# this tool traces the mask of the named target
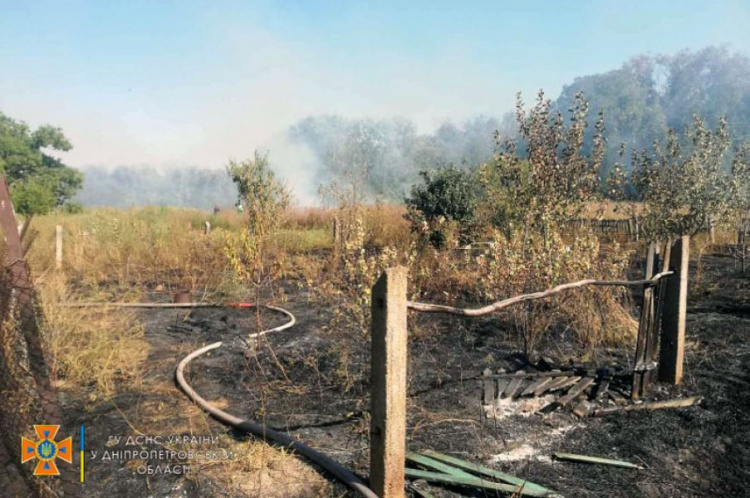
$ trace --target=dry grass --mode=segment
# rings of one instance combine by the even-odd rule
[[[49,274],[38,280],[36,287],[39,293],[47,326],[50,347],[54,362],[52,368],[54,375],[64,383],[86,389],[93,388],[92,397],[110,397],[117,389],[136,388],[140,381],[143,363],[148,353],[148,344],[143,338],[143,328],[130,312],[90,308],[76,308],[60,306],[61,302],[67,300],[67,287],[63,274]]]
[[[202,469],[201,475],[212,480],[231,496],[282,498],[291,497],[321,497],[332,496],[332,485],[310,466],[288,452],[271,447],[260,441],[235,441],[225,437],[221,447],[233,453],[236,457]]]
[[[124,210],[93,210],[75,215],[56,214],[35,219],[33,226],[40,234],[30,255],[50,328],[56,373],[71,387],[106,398],[123,387],[140,392],[144,399],[129,416],[132,429],[148,434],[175,433],[208,434],[215,425],[191,403],[173,401],[177,394],[169,377],[153,380],[143,369],[149,346],[134,315],[121,310],[63,308],[59,302],[74,300],[142,300],[145,292],[159,286],[168,292],[185,289],[225,298],[243,295],[233,276],[225,254],[226,238],[244,229],[243,217],[232,210],[212,215],[197,210],[148,208]],[[343,313],[329,329],[339,335],[338,350],[314,354],[340,357],[343,370],[338,381],[351,383],[360,374],[350,360],[366,338],[360,333],[369,307],[369,288],[383,266],[399,263],[410,267],[410,299],[470,305],[483,303],[585,277],[613,278],[622,276],[620,249],[566,240],[558,242],[573,247],[573,255],[562,249],[522,259],[512,241],[504,241],[497,249],[477,251],[450,251],[416,250],[402,206],[378,205],[362,209],[363,241],[349,253],[338,271],[332,263],[332,221],[338,210],[319,208],[289,209],[281,229],[270,241],[271,255],[283,265],[283,276],[313,291],[314,299],[309,305],[329,309],[351,309],[349,314]],[[333,492],[329,483],[301,460],[259,442],[238,441],[222,436],[222,447],[234,452],[238,457],[229,461],[195,464],[197,484],[219,487],[232,496],[328,496]],[[536,308],[518,309],[514,318],[519,334],[547,333],[556,323],[577,330],[580,343],[587,347],[632,341],[636,325],[626,301],[613,290],[577,291]],[[65,227],[64,270],[54,271],[54,226]],[[209,237],[202,232],[206,219],[213,226]],[[430,334],[447,333],[437,326]],[[524,323],[537,314],[536,323]]]

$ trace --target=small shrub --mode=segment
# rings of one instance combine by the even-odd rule
[[[478,203],[479,195],[475,174],[471,171],[459,170],[451,167],[433,172],[421,171],[422,184],[413,185],[410,196],[405,200],[407,207],[407,218],[411,223],[413,231],[422,234],[435,248],[444,248],[450,241],[450,231],[456,231],[461,241],[466,242],[470,234]]]

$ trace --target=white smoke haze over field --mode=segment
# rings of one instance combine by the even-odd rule
[[[140,71],[127,71],[136,61],[112,62],[109,73],[60,78],[56,74],[66,62],[66,55],[48,67],[33,67],[36,79],[4,78],[0,83],[0,110],[11,116],[18,116],[33,126],[47,122],[62,128],[74,144],[73,150],[60,156],[74,167],[98,166],[112,169],[117,166],[147,164],[157,169],[195,164],[211,168],[222,168],[230,158],[251,157],[255,149],[268,148],[283,172],[298,167],[291,162],[298,160],[302,177],[312,164],[296,146],[278,138],[289,126],[309,115],[334,114],[354,118],[386,118],[397,115],[408,116],[424,132],[429,132],[447,118],[460,119],[476,114],[510,109],[516,86],[474,76],[484,71],[459,44],[444,44],[428,61],[389,50],[368,54],[371,69],[365,74],[351,70],[314,47],[283,39],[263,27],[259,19],[250,24],[215,14],[206,18],[203,28],[212,46],[165,61],[155,55],[153,60],[138,61]],[[288,179],[297,181],[297,172]]]
[[[277,175],[282,179],[291,190],[294,200],[301,206],[318,206],[321,201],[318,195],[318,188],[320,184],[320,173],[322,166],[320,162],[308,145],[292,141],[285,132],[272,137],[267,146],[271,166]]]
[[[198,6],[186,3],[120,4],[76,3],[74,8],[61,8],[53,4],[9,4],[0,18],[0,112],[35,127],[45,123],[60,127],[73,143],[73,151],[59,154],[66,164],[85,170],[92,167],[111,171],[120,166],[143,165],[160,172],[195,167],[221,171],[230,159],[250,158],[256,149],[269,151],[273,168],[288,182],[300,204],[317,203],[318,185],[338,173],[326,159],[326,149],[289,135],[289,129],[309,117],[337,116],[349,123],[376,124],[371,131],[385,130],[385,141],[393,150],[377,153],[378,175],[403,183],[412,180],[414,171],[399,177],[409,165],[416,169],[441,165],[486,157],[491,139],[483,145],[470,137],[487,136],[482,127],[467,126],[477,116],[490,116],[507,129],[503,116],[513,108],[516,91],[522,91],[528,104],[542,87],[553,100],[581,75],[606,75],[636,54],[675,54],[681,49],[725,44],[744,51],[750,44],[750,11],[744,1],[695,4],[676,15],[673,8],[637,0],[624,11],[611,1],[561,10],[535,3],[514,5],[442,3],[368,5],[364,3],[327,4],[262,1],[245,3],[228,0]],[[403,146],[387,129],[398,115],[410,123],[413,145]],[[373,194],[398,198],[408,186],[375,186]],[[628,84],[608,87],[626,89],[625,101],[640,94]],[[455,133],[445,122],[477,131]],[[745,109],[741,98],[725,105],[733,109]],[[641,131],[626,130],[614,138],[630,138]],[[739,72],[734,81],[749,80]],[[687,99],[675,108],[690,107]],[[608,127],[619,131],[619,122]]]

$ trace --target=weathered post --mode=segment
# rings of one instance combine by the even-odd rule
[[[332,224],[332,237],[334,245],[338,244],[340,237],[340,229],[339,218],[336,216],[334,216]]]
[[[643,297],[636,346],[636,353],[634,365],[632,389],[631,390],[631,398],[635,400],[640,398],[645,392],[648,386],[646,378],[648,362],[647,352],[649,340],[653,340],[650,336],[654,308],[653,293],[653,288],[647,285],[643,291]],[[649,246],[646,265],[645,279],[650,279],[653,277],[656,260],[658,258],[656,249],[659,243],[653,242]]]
[[[638,218],[636,217],[634,221],[635,229],[635,241],[638,242],[639,242],[640,229],[639,222]]]
[[[333,244],[332,257],[333,261],[332,261],[334,270],[338,270],[340,261],[341,238],[341,229],[339,217],[334,215],[332,223],[332,236]]]
[[[211,226],[210,222],[209,221],[205,221],[205,228],[204,232],[206,236],[210,236]]]
[[[407,270],[403,267],[395,267],[386,270],[372,288],[371,357],[371,383],[370,474],[371,488],[380,498],[403,498],[405,482],[406,427],[407,312],[406,288],[407,284]]]
[[[55,247],[56,251],[56,269],[62,269],[63,245],[63,227],[60,225],[56,225],[56,243]]]
[[[662,315],[662,328],[659,361],[659,380],[677,385],[682,382],[683,373],[687,295],[690,236],[683,236],[675,241],[671,249],[665,257],[669,262],[669,268],[674,274],[669,276],[666,286]]]

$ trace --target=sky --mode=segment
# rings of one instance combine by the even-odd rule
[[[299,119],[316,114],[338,114],[349,117],[401,117],[413,120],[422,132],[429,132],[446,119],[460,121],[479,114],[500,117],[513,107],[516,92],[521,91],[529,102],[542,87],[553,98],[576,77],[615,69],[633,55],[667,53],[725,44],[733,51],[750,52],[750,3],[746,0],[512,1],[275,1],[48,1],[0,0],[0,111],[33,127],[46,123],[61,127],[75,148],[61,157],[72,166],[146,165],[156,167],[198,166],[221,167],[231,158],[251,157],[254,148],[274,148],[284,130]]]

